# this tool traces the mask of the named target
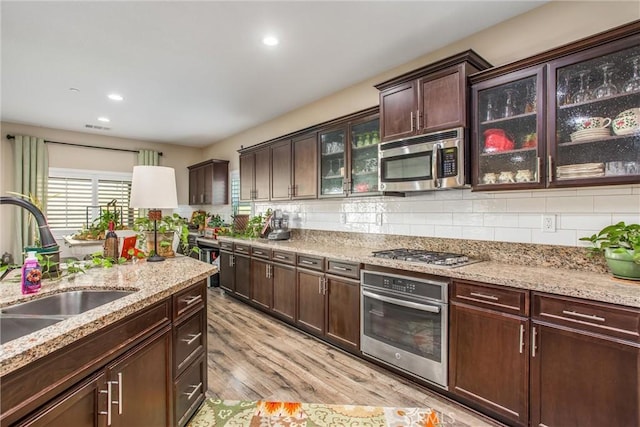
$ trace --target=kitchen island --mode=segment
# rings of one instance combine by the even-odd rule
[[[89,269],[85,274],[75,274],[55,281],[45,280],[39,294],[21,295],[19,283],[5,281],[0,288],[0,308],[58,293],[79,290],[120,290],[133,292],[114,301],[66,319],[33,333],[7,342],[0,346],[0,378],[2,390],[2,426],[33,420],[33,425],[46,425],[54,419],[58,422],[66,416],[77,418],[78,405],[70,410],[73,402],[80,403],[81,412],[87,422],[73,425],[98,425],[103,415],[113,419],[115,425],[145,423],[144,410],[156,404],[157,410],[150,411],[162,425],[183,425],[202,399],[206,390],[206,288],[204,280],[215,271],[215,267],[189,257],[179,256],[155,263],[143,261],[106,268]],[[145,389],[147,378],[158,392],[148,394],[160,400],[135,397]],[[129,395],[128,411],[122,409],[122,403],[109,405],[102,394],[107,394],[116,402]],[[147,372],[136,378],[136,372],[143,372],[146,367]]]

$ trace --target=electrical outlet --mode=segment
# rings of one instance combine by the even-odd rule
[[[547,233],[556,232],[556,215],[550,214],[544,214],[542,217],[542,231]]]

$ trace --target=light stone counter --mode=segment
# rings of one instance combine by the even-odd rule
[[[44,280],[40,293],[22,296],[19,283],[3,280],[0,284],[0,307],[64,291],[90,289],[131,290],[136,291],[129,295],[81,314],[69,318],[33,333],[5,343],[0,348],[0,377],[69,344],[123,318],[168,297],[177,292],[204,279],[216,271],[216,267],[185,256],[172,257],[162,262],[150,263],[143,261],[133,264],[118,265],[110,268],[91,268],[84,274],[75,274],[55,281]]]
[[[640,282],[636,281],[617,279],[608,274],[564,268],[557,268],[537,266],[533,267],[494,261],[483,261],[461,267],[450,268],[419,263],[378,258],[372,257],[372,251],[380,249],[346,245],[341,242],[333,244],[329,242],[311,242],[302,240],[280,241],[270,241],[262,239],[239,239],[227,237],[219,237],[220,240],[236,241],[262,247],[283,250],[335,259],[426,273],[454,278],[471,280],[487,283],[581,298],[596,301],[605,302],[640,308]]]

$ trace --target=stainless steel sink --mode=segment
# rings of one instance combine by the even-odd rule
[[[128,295],[133,291],[97,290],[81,290],[79,291],[72,291],[55,294],[4,308],[0,310],[1,314],[11,314],[49,316],[70,316],[79,314]]]
[[[70,291],[51,295],[0,309],[0,344],[16,339],[59,322],[69,317],[80,314],[133,293],[133,291],[99,290],[82,290],[78,291]]]
[[[10,316],[2,315],[0,318],[0,345],[23,336],[52,325],[64,319],[60,317],[32,317]]]

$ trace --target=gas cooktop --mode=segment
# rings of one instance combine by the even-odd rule
[[[374,257],[424,263],[428,264],[451,267],[466,265],[478,261],[461,254],[421,250],[415,249],[400,248],[396,249],[377,251],[372,252]]]

